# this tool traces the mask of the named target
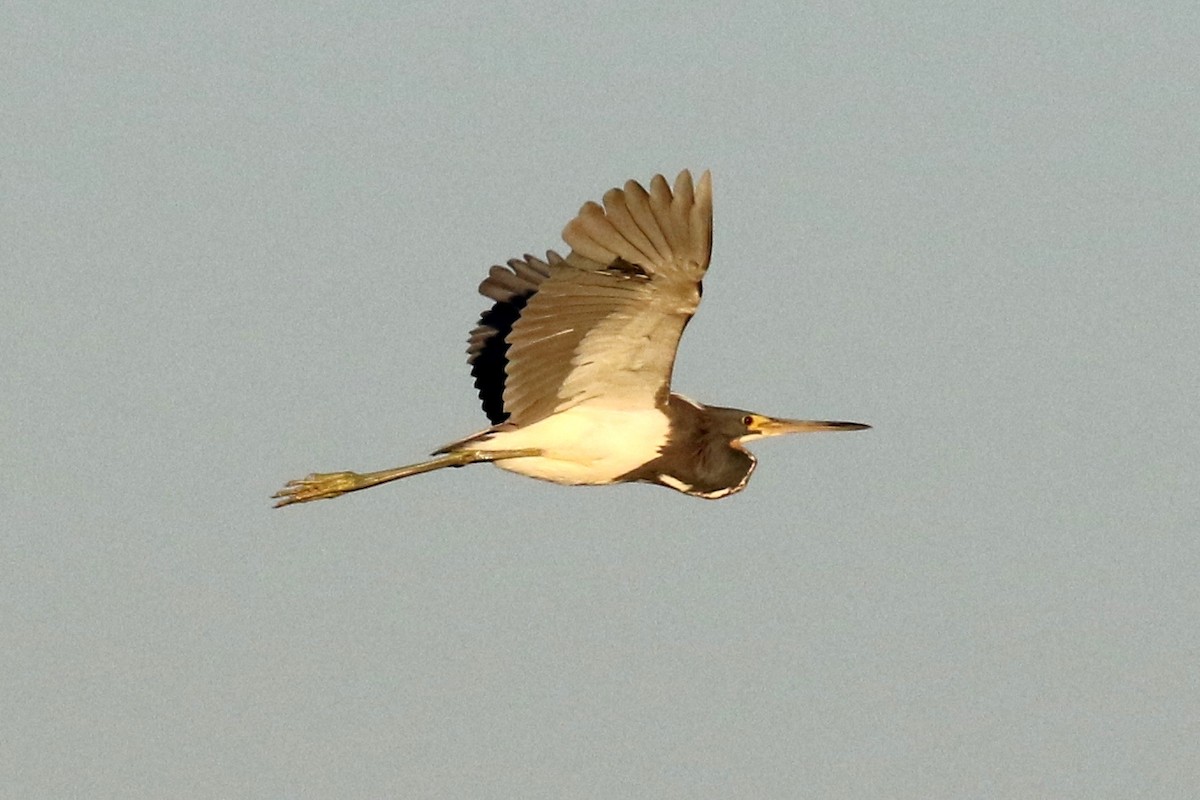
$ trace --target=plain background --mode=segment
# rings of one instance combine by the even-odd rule
[[[606,4],[500,3],[6,3],[2,13],[1,344],[0,775],[4,797],[252,798],[1182,798],[1200,795],[1200,310],[1199,16],[1194,3]],[[874,431],[764,442],[749,490],[717,503],[645,486],[568,489],[481,467],[447,471],[328,502],[275,511],[267,497],[286,480],[314,471],[394,467],[483,426],[463,356],[466,334],[485,304],[474,289],[490,264],[552,247],[577,206],[614,185],[688,168],[715,174],[715,251],[703,305],[682,344],[675,388],[698,399],[781,415],[870,421]]]

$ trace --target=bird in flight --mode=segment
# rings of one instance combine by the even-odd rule
[[[634,180],[603,195],[603,205],[588,201],[561,234],[571,249],[565,258],[550,250],[544,260],[529,255],[492,268],[478,291],[493,302],[469,336],[468,359],[489,428],[439,448],[431,460],[384,471],[322,473],[291,481],[273,496],[277,507],[333,497],[434,470],[486,461],[514,473],[569,486],[641,482],[662,485],[696,497],[718,499],[743,490],[758,462],[744,444],[765,437],[804,432],[862,430],[871,426],[852,422],[781,419],[734,408],[703,405],[669,390],[680,335],[697,308],[711,252],[712,218],[711,175],[706,171],[695,185],[689,171],[682,171],[671,187],[661,174],[653,177],[648,190]]]

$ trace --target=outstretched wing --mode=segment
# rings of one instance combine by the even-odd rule
[[[634,180],[605,194],[603,206],[587,202],[562,235],[573,250],[565,259],[550,251],[545,262],[529,255],[492,268],[478,290],[496,304],[482,315],[469,340],[468,358],[485,413],[493,424],[529,425],[559,410],[584,402],[609,403],[627,408],[665,404],[675,353],[682,330],[699,304],[701,280],[710,260],[712,216],[711,179],[707,171],[694,188],[688,171],[679,174],[673,192],[661,175],[652,180],[649,193]]]
[[[633,180],[604,194],[603,207],[589,201],[562,232],[572,251],[565,259],[550,258],[549,274],[529,297],[506,337],[507,345],[503,407],[509,423],[526,426],[566,408],[586,402],[626,408],[652,408],[666,403],[677,345],[684,328],[700,302],[700,284],[708,266],[711,252],[712,212],[711,177],[706,171],[694,188],[689,171],[679,173],[673,191],[661,174],[652,179],[649,192]]]

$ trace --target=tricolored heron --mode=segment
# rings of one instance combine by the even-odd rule
[[[562,233],[572,251],[564,258],[551,250],[544,261],[529,255],[492,268],[478,290],[493,302],[469,336],[468,359],[490,428],[439,448],[432,460],[380,472],[311,474],[276,493],[277,507],[332,497],[433,470],[489,461],[508,471],[560,484],[588,485],[646,481],[712,500],[743,490],[758,461],[743,446],[758,438],[801,432],[861,430],[870,426],[851,422],[778,419],[739,409],[701,405],[669,390],[678,342],[701,299],[701,282],[709,265],[712,228],[711,176],[706,171],[694,187],[690,172],[682,171],[671,188],[661,174],[653,177],[648,191],[634,180],[603,195],[603,206],[588,201]]]

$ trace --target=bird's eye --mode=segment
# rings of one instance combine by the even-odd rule
[[[753,424],[754,419],[752,415],[745,415],[741,421],[744,427],[749,427]]]

